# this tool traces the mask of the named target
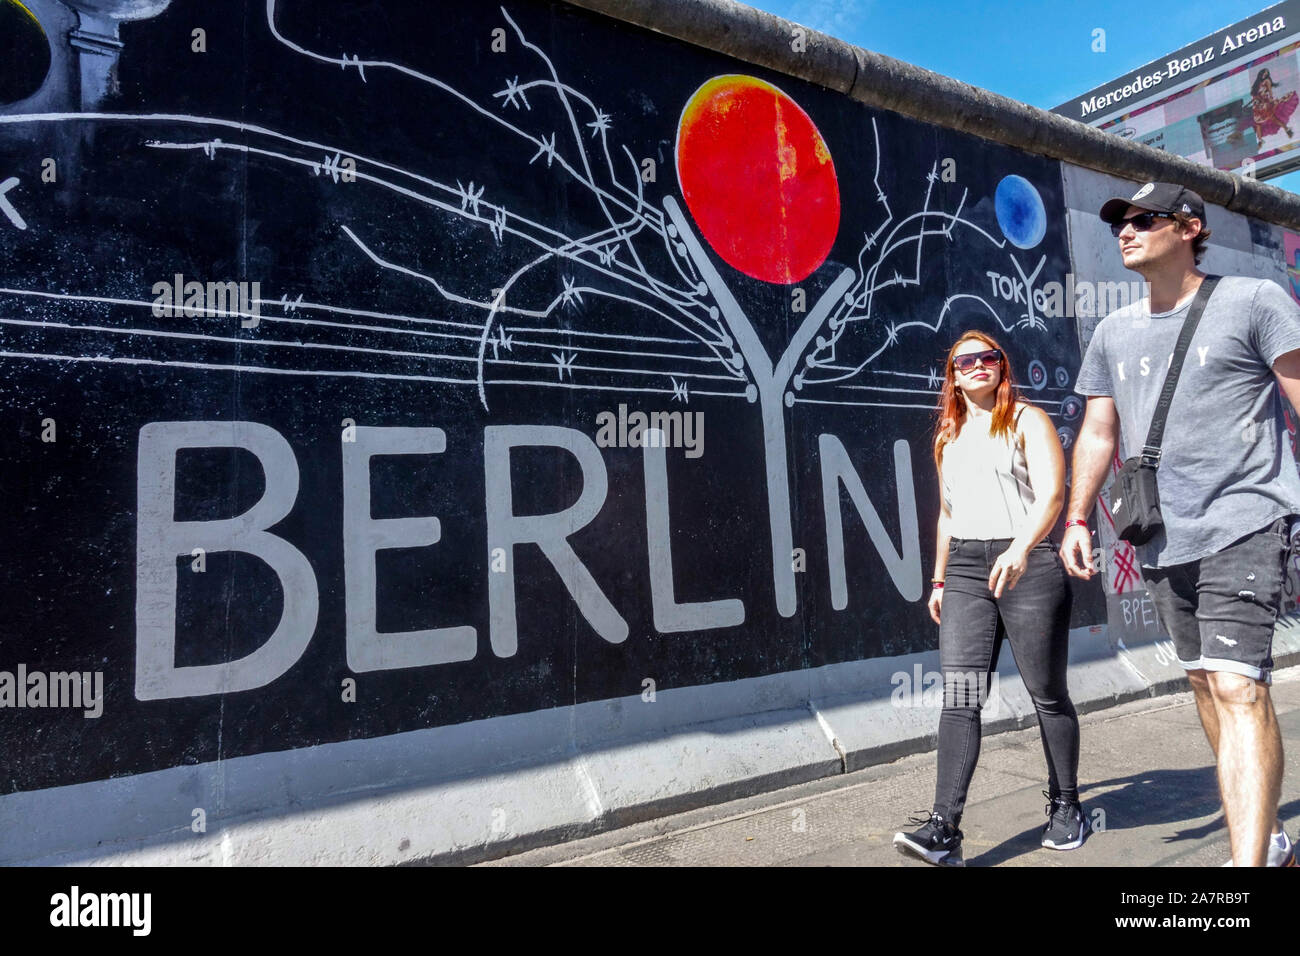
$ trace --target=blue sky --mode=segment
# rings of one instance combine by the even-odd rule
[[[1266,0],[1096,0],[1085,5],[1062,2],[955,2],[951,0],[744,0],[754,6],[872,50],[1045,109],[1050,108],[1231,24],[1252,17],[1270,5]],[[1267,182],[1300,193],[1300,171]],[[1093,30],[1105,29],[1106,51],[1092,52]]]

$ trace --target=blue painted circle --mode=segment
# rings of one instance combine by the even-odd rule
[[[1046,211],[1041,197],[1036,188],[1026,179],[1017,175],[1008,175],[999,182],[995,194],[995,208],[997,220],[1003,233],[1012,244],[1022,249],[1029,249],[1038,245],[1045,236],[1047,223]]]
[[[1036,391],[1042,390],[1047,385],[1047,375],[1046,368],[1040,360],[1034,359],[1029,363],[1028,370],[1028,378],[1030,386]]]

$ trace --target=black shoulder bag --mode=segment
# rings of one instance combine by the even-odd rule
[[[1219,280],[1219,276],[1207,276],[1201,283],[1180,332],[1159,400],[1154,412],[1146,442],[1141,454],[1127,459],[1116,476],[1111,492],[1112,518],[1119,538],[1135,545],[1145,544],[1163,529],[1157,481],[1164,427],[1185,357],[1206,305]]]

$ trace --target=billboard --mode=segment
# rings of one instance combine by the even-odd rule
[[[1286,0],[1055,108],[1053,112],[1202,164],[1262,179],[1280,175],[1300,166],[1300,117],[1295,116],[1300,95],[1300,0]]]

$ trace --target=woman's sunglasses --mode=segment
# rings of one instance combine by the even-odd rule
[[[996,348],[981,352],[960,355],[953,358],[953,367],[962,372],[969,371],[975,367],[977,363],[981,364],[985,367],[992,367],[1001,363],[1002,352]]]
[[[1114,237],[1118,238],[1126,225],[1131,225],[1136,232],[1144,232],[1151,229],[1156,219],[1175,219],[1174,215],[1170,213],[1149,211],[1138,214],[1130,219],[1126,219],[1116,223],[1112,223],[1110,227]]]

